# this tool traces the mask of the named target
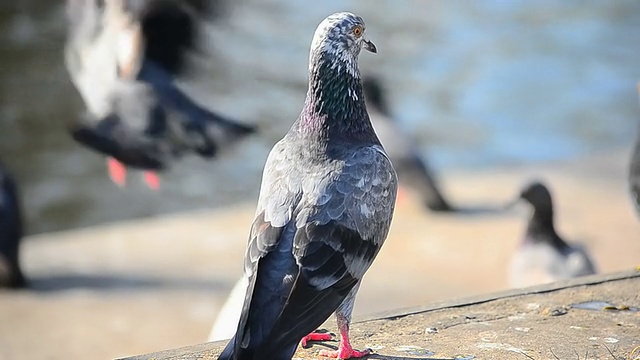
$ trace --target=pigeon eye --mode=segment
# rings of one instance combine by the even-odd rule
[[[358,26],[355,26],[352,32],[356,37],[360,37],[361,36],[363,32],[363,28],[361,26],[357,25]]]

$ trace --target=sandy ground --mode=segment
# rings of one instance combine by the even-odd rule
[[[251,203],[211,212],[190,213],[61,233],[41,235],[25,239],[22,256],[25,272],[34,282],[31,289],[16,292],[0,291],[0,359],[104,359],[144,353],[204,342],[218,310],[240,273],[242,256],[255,205]],[[507,214],[433,214],[424,211],[407,195],[400,202],[388,241],[365,279],[355,309],[357,316],[423,304],[428,301],[483,293],[507,288],[505,267],[523,231],[528,210],[524,207]],[[524,183],[533,178],[542,179],[550,186],[556,203],[556,223],[558,230],[565,238],[581,242],[591,251],[600,273],[624,270],[640,264],[640,225],[626,191],[627,151],[617,151],[570,162],[472,172],[441,174],[444,189],[456,205],[497,205],[510,200]]]

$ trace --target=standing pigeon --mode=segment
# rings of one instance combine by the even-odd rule
[[[371,120],[376,132],[395,167],[401,185],[405,184],[410,189],[417,193],[428,208],[434,211],[450,211],[454,210],[444,198],[427,164],[418,153],[413,142],[409,138],[397,125],[392,118],[387,103],[385,91],[379,79],[371,76],[363,77],[363,88],[368,107]]]
[[[636,210],[640,215],[640,124],[637,130],[636,139],[631,159],[629,170],[629,175],[628,179],[629,183],[629,188]],[[640,82],[637,86],[637,92],[640,97]]]
[[[9,287],[16,288],[25,286],[26,282],[19,264],[19,248],[23,230],[16,183],[9,174],[7,170],[0,164],[0,287]]]
[[[274,146],[265,164],[260,195],[245,258],[245,272],[249,283],[237,331],[218,359],[250,360],[272,360],[291,359],[301,339],[318,327],[335,311],[341,338],[338,352],[320,354],[345,359],[368,355],[371,350],[359,351],[352,349],[349,338],[349,325],[356,294],[363,276],[375,258],[388,233],[393,213],[397,189],[396,174],[370,123],[364,101],[358,65],[358,56],[362,48],[375,53],[375,45],[364,38],[365,26],[363,19],[351,13],[341,12],[329,16],[318,26],[311,45],[309,68],[309,86],[302,113],[285,137]]]
[[[509,284],[513,287],[523,287],[586,275],[594,274],[595,272],[593,264],[585,250],[577,246],[568,244],[556,233],[553,222],[553,211],[551,194],[543,184],[536,182],[526,187],[520,194],[520,198],[532,205],[533,213],[529,221],[523,241],[519,246],[511,261],[509,272]]]
[[[174,83],[174,77],[186,71],[187,56],[195,47],[197,32],[196,15],[203,1],[155,0],[114,0],[103,2],[95,0],[67,0],[69,30],[65,53],[66,64],[72,80],[87,106],[87,111],[83,118],[69,126],[72,137],[81,144],[108,156],[110,174],[115,183],[123,186],[126,180],[125,165],[146,170],[161,170],[167,167],[169,161],[186,153],[195,153],[206,158],[213,158],[220,149],[255,131],[253,127],[237,123],[203,108],[188,97]],[[144,173],[148,183],[154,189],[159,182],[152,171]]]

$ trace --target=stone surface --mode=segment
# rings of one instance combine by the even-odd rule
[[[459,300],[439,302],[419,308],[386,314],[376,318],[355,323],[352,327],[352,343],[356,346],[373,348],[376,353],[367,358],[381,360],[440,359],[640,359],[640,272],[630,271],[608,275],[598,275],[540,286]],[[216,359],[225,342],[215,342],[184,348],[128,358],[134,360]],[[294,358],[315,360],[320,349],[336,347],[336,342],[315,343],[310,349],[299,349]],[[595,305],[592,309],[577,308],[584,303]],[[605,302],[612,305],[610,310],[605,310],[599,302]],[[336,331],[335,324],[325,323],[330,331]]]

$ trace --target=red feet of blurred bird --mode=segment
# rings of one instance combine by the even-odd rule
[[[124,187],[126,184],[127,171],[126,166],[114,158],[108,157],[107,160],[107,166],[110,179],[117,185],[120,187]],[[160,187],[160,181],[158,176],[156,172],[150,171],[144,171],[143,173],[144,181],[150,189],[154,190],[158,190]]]
[[[160,187],[160,181],[158,176],[157,173],[150,171],[145,171],[143,175],[144,175],[144,180],[148,187],[153,190],[158,190]]]
[[[127,171],[125,166],[121,162],[111,157],[107,157],[107,167],[109,175],[111,179],[114,183],[120,187],[124,187],[126,184],[126,179]]]

